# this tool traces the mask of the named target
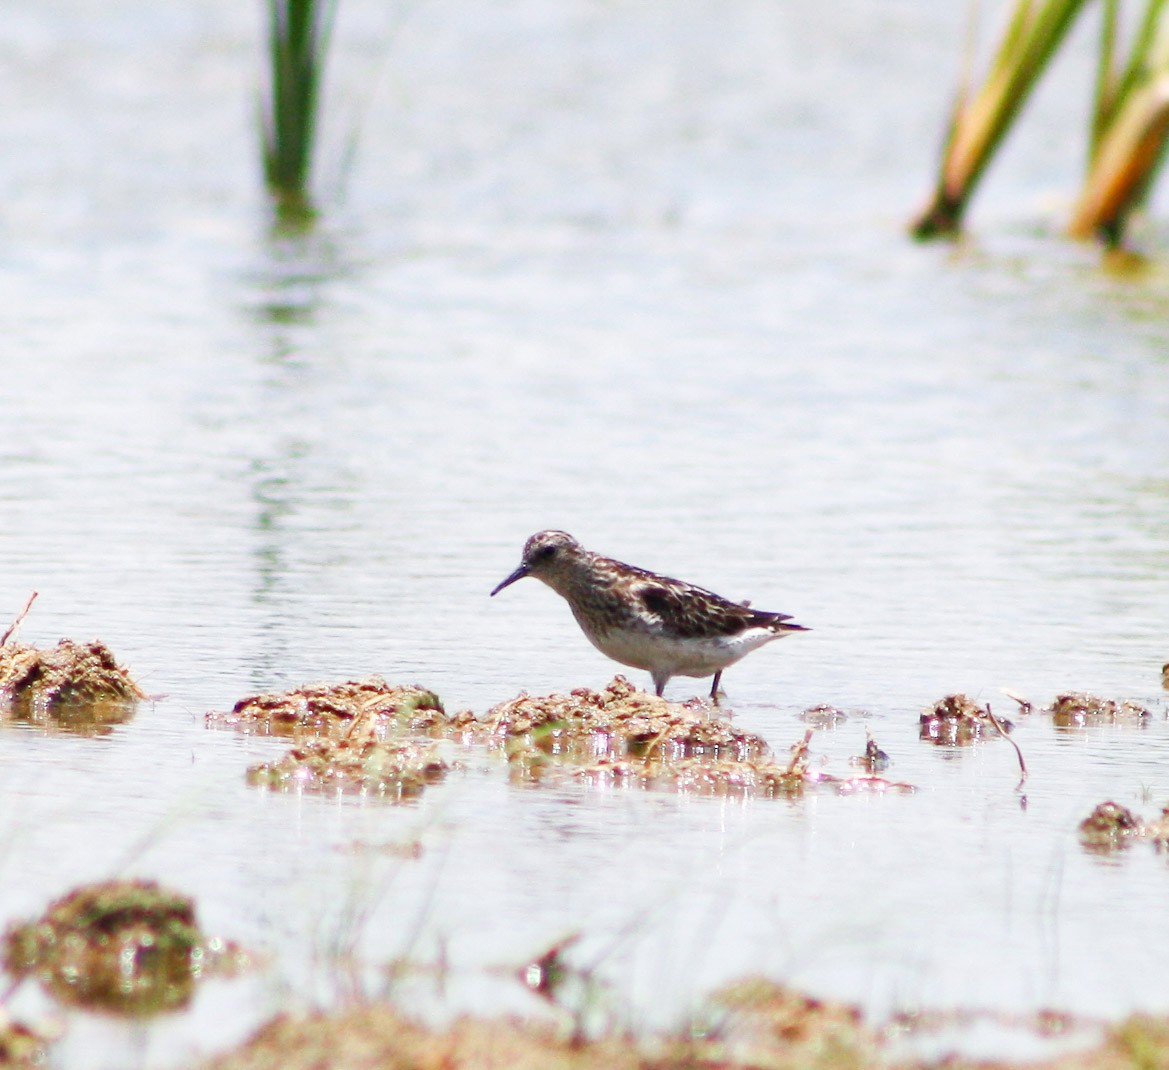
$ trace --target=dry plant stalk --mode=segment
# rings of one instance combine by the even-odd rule
[[[19,629],[30,610],[34,602],[38,596],[38,592],[33,591],[29,597],[24,607],[0,639],[0,646],[6,645],[9,641]]]
[[[1028,773],[1024,758],[1018,744],[1008,733],[1004,725],[994,714],[988,702],[984,710],[988,718],[999,733],[1015,750],[1021,770],[1021,777],[1018,787],[1022,786],[1026,781]]]

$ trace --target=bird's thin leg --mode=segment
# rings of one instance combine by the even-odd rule
[[[721,680],[722,670],[720,670],[714,675],[710,697],[717,706],[718,703],[718,695],[720,680]]]

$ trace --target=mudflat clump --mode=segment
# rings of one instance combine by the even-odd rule
[[[1169,846],[1169,807],[1164,808],[1158,818],[1146,822],[1126,807],[1112,801],[1106,801],[1096,806],[1090,815],[1079,824],[1079,834],[1082,845],[1089,850],[1105,852],[1127,847],[1135,841],[1150,841],[1159,851]]]
[[[859,1011],[851,1006],[813,999],[770,982],[752,981],[730,987],[712,999],[713,1032],[701,1040],[685,1035],[639,1038],[623,1035],[583,1038],[546,1021],[462,1016],[443,1029],[432,1029],[407,1017],[391,1005],[374,1003],[331,1014],[281,1015],[263,1027],[237,1050],[204,1063],[204,1070],[307,1070],[312,1067],[343,1065],[351,1070],[398,1068],[414,1070],[483,1070],[489,1066],[514,1070],[692,1070],[696,1067],[720,1067],[730,1070],[806,1070],[810,1067],[875,1068],[882,1065],[879,1036],[864,1024]]]
[[[985,738],[995,738],[1011,729],[1010,722],[994,717],[988,707],[980,705],[964,694],[956,693],[943,697],[920,716],[920,738],[940,746],[961,746],[968,745]]]
[[[282,1015],[267,1024],[236,1050],[207,1061],[202,1070],[314,1070],[321,1067],[344,1067],[348,1070],[485,1070],[491,1068],[514,1070],[647,1070],[648,1065],[635,1045],[622,1038],[582,1041],[546,1022],[460,1017],[443,1030],[432,1030],[408,1018],[389,1004],[370,1003],[333,1014],[319,1012],[304,1016]]]
[[[819,782],[819,778],[808,772],[806,761],[796,760],[786,767],[769,760],[736,761],[728,759],[683,758],[669,761],[603,760],[583,766],[576,772],[592,782],[641,787],[664,787],[683,792],[711,795],[745,795],[767,797],[793,796],[801,793],[811,784]],[[523,772],[528,779],[538,779],[540,772],[529,762]]]
[[[429,732],[446,726],[449,720],[438,695],[421,687],[391,685],[378,675],[363,679],[335,684],[309,684],[284,692],[259,694],[240,699],[229,712],[209,712],[205,722],[212,727],[226,727],[257,734],[283,736],[335,736],[350,733],[358,723],[372,723],[381,735],[395,728],[419,732]]]
[[[1108,1029],[1105,1042],[1101,1049],[1101,1058],[1099,1064],[1093,1064],[1088,1070],[1125,1070],[1130,1067],[1144,1070],[1148,1068],[1169,1066],[1169,1019],[1163,1016],[1137,1013]]]
[[[1118,702],[1085,693],[1074,692],[1058,695],[1049,708],[1054,724],[1060,727],[1080,727],[1105,724],[1123,724],[1141,726],[1149,724],[1152,717],[1151,711],[1135,702],[1127,700]]]
[[[331,1013],[283,1014],[267,1023],[235,1050],[207,1059],[199,1070],[312,1070],[343,1065],[348,1070],[665,1070],[931,1070],[943,1065],[954,1070],[1124,1070],[1169,1065],[1169,1020],[1140,1013],[1098,1032],[1095,1046],[1042,1059],[968,1058],[955,1054],[917,1058],[890,1049],[894,1030],[867,1025],[859,1009],[847,1003],[818,999],[765,979],[749,979],[731,985],[710,997],[703,1011],[704,1028],[699,1032],[639,1036],[621,1032],[591,1038],[542,1020],[461,1016],[442,1028],[430,1028],[387,1003],[370,1002]],[[1064,1036],[1070,1025],[1057,1016],[1039,1015],[1030,1028],[1035,1037]]]
[[[420,744],[411,741],[389,742],[359,734],[355,739],[316,739],[297,746],[276,761],[249,767],[247,778],[250,784],[275,790],[320,793],[353,793],[377,797],[392,802],[402,802],[416,798],[429,786],[442,780],[451,767],[437,755],[434,744]]]
[[[1122,846],[1140,835],[1141,820],[1130,809],[1111,801],[1107,801],[1096,806],[1090,815],[1081,822],[1079,828],[1081,842],[1090,847],[1111,848]]]
[[[737,730],[726,720],[711,716],[709,706],[699,699],[681,705],[637,689],[624,676],[618,675],[600,693],[581,687],[569,693],[535,697],[525,694],[491,708],[481,726],[489,735],[507,740],[509,747],[527,742],[548,753],[572,753],[584,759],[641,757],[651,750],[663,758],[681,759],[702,756],[747,761],[766,757],[770,751],[761,736]]]
[[[53,1039],[22,1022],[10,1018],[0,1007],[0,1066],[6,1070],[38,1070],[49,1064],[48,1051]]]
[[[81,887],[51,904],[40,919],[11,925],[0,940],[0,961],[8,973],[19,979],[34,975],[55,998],[66,1004],[133,1014],[148,1014],[183,1006],[189,1001],[197,978],[227,950],[218,941],[207,940],[197,927],[193,902],[148,880],[114,880]]]
[[[62,638],[54,648],[45,649],[14,643],[0,644],[0,717],[63,728],[85,734],[100,732],[103,726],[127,720],[132,715],[135,704],[146,696],[125,668],[119,665],[109,648],[99,641],[84,643]]]
[[[713,1035],[727,1066],[865,1067],[880,1064],[881,1034],[866,1025],[860,1008],[843,1002],[818,999],[765,978],[748,978],[716,991],[707,1002],[714,1025]]]
[[[777,761],[763,737],[735,728],[728,720],[714,715],[710,706],[700,699],[678,704],[636,689],[625,677],[618,675],[599,693],[583,687],[567,695],[521,696],[493,707],[470,733],[470,739],[485,739],[505,748],[513,779],[523,783],[539,783],[550,777],[575,776],[619,786],[656,787],[713,795],[792,796],[813,785],[827,785],[838,791],[912,789],[870,777],[837,778],[812,767],[808,752],[813,729],[792,747],[788,762]],[[459,725],[459,731],[467,738],[467,725]]]
[[[819,727],[833,727],[842,723],[848,719],[848,715],[844,710],[827,703],[821,703],[805,709],[800,715],[800,720],[807,724]]]
[[[228,727],[257,734],[292,737],[300,742],[278,760],[253,766],[247,772],[248,783],[273,790],[359,794],[396,802],[411,800],[445,776],[451,766],[437,755],[435,742],[421,743],[403,737],[411,735],[439,736],[453,731],[453,726],[471,715],[449,718],[437,694],[422,687],[391,685],[378,675],[335,684],[307,684],[286,692],[258,694],[239,700],[229,713],[208,713],[205,721],[211,727]]]

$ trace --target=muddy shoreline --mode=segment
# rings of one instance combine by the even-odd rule
[[[895,762],[866,728],[864,746],[840,769],[827,768],[815,755],[816,733],[847,721],[848,715],[826,703],[804,710],[805,731],[784,750],[735,725],[733,713],[699,698],[678,704],[646,693],[618,675],[604,689],[510,698],[483,712],[448,711],[434,690],[371,677],[246,696],[229,710],[206,713],[206,728],[278,738],[291,745],[281,758],[240,769],[249,786],[270,791],[361,797],[375,803],[408,804],[441,787],[474,756],[487,757],[516,785],[538,789],[570,783],[613,785],[697,795],[790,799],[808,792],[913,794],[915,787],[885,775]],[[413,1018],[406,1007],[378,1001],[297,1015],[279,1014],[233,1051],[207,1056],[202,1070],[315,1066],[452,1068],[714,1068],[879,1067],[915,1070],[942,1063],[900,1055],[905,1037],[951,1028],[974,1011],[869,1024],[858,1007],[815,998],[766,979],[750,978],[712,994],[693,1023],[675,1034],[589,1028],[564,991],[594,983],[573,961],[571,939],[515,971],[515,977],[547,1001],[547,1020],[462,1016],[442,1029]],[[36,983],[60,1005],[139,1019],[182,1009],[203,979],[251,968],[252,960],[225,935],[207,936],[197,926],[193,901],[149,881],[112,881],[78,888],[47,906],[42,917],[11,923],[3,935],[1,964],[11,984]],[[0,645],[0,719],[53,734],[102,735],[130,718],[146,694],[103,644],[63,641],[46,651],[8,641]],[[943,1065],[1089,1070],[1169,1065],[1169,1018],[1136,1015],[1112,1024],[1079,1021],[1054,1011],[1034,1016],[1020,1026],[1038,1039],[1075,1041],[1076,1050],[1036,1062],[972,1062],[948,1055]],[[1022,800],[1028,770],[1009,719],[957,692],[938,700],[919,714],[919,741],[950,750],[1008,744],[1017,752]],[[1155,714],[1139,704],[1068,691],[1042,707],[1014,695],[1013,718],[1047,717],[1055,731],[1079,731],[1101,723],[1141,730]],[[1109,799],[1083,818],[1077,831],[1084,851],[1119,852],[1142,843],[1159,852],[1169,845],[1169,808],[1148,820]],[[36,1066],[51,1052],[52,1037],[27,1023],[0,1016],[0,1066]]]

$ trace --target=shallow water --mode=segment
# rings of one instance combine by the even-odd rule
[[[41,592],[20,636],[30,642],[102,637],[158,699],[103,738],[0,731],[0,922],[29,916],[80,882],[122,873],[155,877],[195,897],[204,927],[265,952],[269,964],[250,980],[209,983],[189,1014],[141,1027],[71,1016],[61,1066],[169,1065],[235,1041],[276,1007],[344,996],[354,986],[343,952],[374,968],[399,954],[449,961],[448,1006],[533,1009],[534,1000],[496,974],[577,930],[623,1021],[674,1024],[717,983],[757,971],[885,1013],[906,1008],[1064,1009],[1108,1017],[1169,1007],[1165,860],[1143,846],[1103,859],[1080,849],[1075,825],[1106,797],[1151,816],[1169,800],[1169,731],[1159,666],[1169,658],[1169,399],[1163,235],[1151,229],[1152,267],[1133,276],[1105,271],[1095,250],[1062,242],[1050,196],[1074,193],[1086,52],[1063,63],[974,205],[972,241],[960,247],[912,245],[903,224],[926,194],[965,15],[925,1],[837,4],[830,17],[767,3],[415,5],[389,15],[369,4],[343,4],[322,151],[325,222],[303,241],[269,236],[255,175],[252,112],[259,14],[219,0],[172,8],[64,0],[9,14],[0,257],[5,388],[0,394],[0,622]],[[814,630],[753,654],[723,680],[738,724],[762,733],[781,754],[804,733],[799,711],[829,701],[853,715],[812,742],[830,772],[845,773],[870,729],[917,794],[745,802],[593,788],[525,790],[482,754],[412,807],[268,794],[245,787],[242,771],[282,746],[204,729],[202,716],[256,690],[381,673],[480,712],[515,694],[604,685],[615,669],[581,638],[563,602],[534,582],[487,599],[532,531],[553,525],[602,551],[792,615]],[[1015,732],[1031,771],[1022,803],[1014,754],[1001,741],[954,753],[917,740],[920,708],[961,689],[1014,716],[1004,686],[1043,704],[1066,688],[1143,701],[1156,713],[1149,727],[1059,731],[1037,713]],[[378,848],[418,838],[423,857],[409,862]],[[438,1002],[423,978],[405,989],[418,1007]],[[670,697],[702,693],[702,681],[673,680]],[[16,1007],[45,1010],[28,989]]]

